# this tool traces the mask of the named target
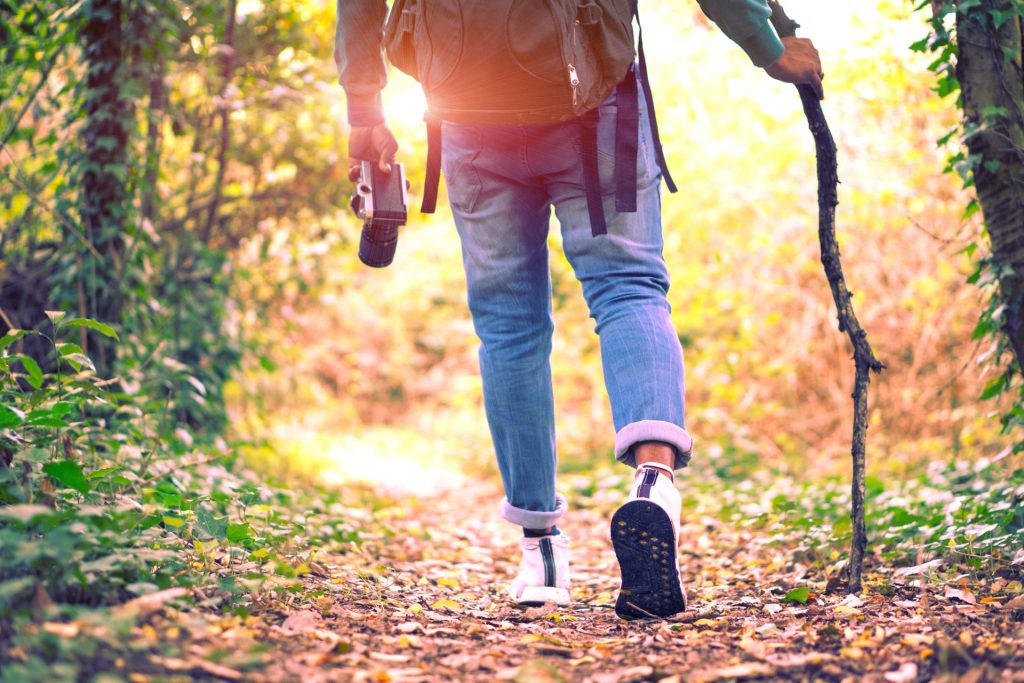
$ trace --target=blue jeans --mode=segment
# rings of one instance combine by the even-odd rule
[[[604,375],[615,427],[615,456],[634,467],[633,445],[647,441],[663,442],[675,447],[677,468],[687,465],[692,442],[684,426],[684,373],[681,346],[670,319],[669,277],[662,253],[660,182],[645,105],[641,102],[637,213],[617,213],[614,209],[614,142],[616,113],[613,94],[600,108],[598,138],[600,178],[609,234],[592,237],[580,156],[580,132],[578,122],[521,126],[484,126],[444,123],[442,166],[461,243],[472,322],[481,341],[479,353],[485,409],[506,494],[502,514],[507,520],[528,528],[547,528],[565,512],[565,500],[555,494],[556,447],[550,354],[553,323],[547,236],[552,205],[561,226],[564,250],[580,284],[599,336]]]

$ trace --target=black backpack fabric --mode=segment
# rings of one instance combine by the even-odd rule
[[[428,151],[426,182],[421,212],[434,212],[440,175],[441,121],[486,125],[534,124],[576,120],[581,127],[581,156],[593,235],[605,234],[607,230],[598,177],[596,132],[599,104],[618,88],[615,166],[617,211],[636,211],[636,162],[638,129],[637,86],[643,87],[652,126],[656,156],[670,192],[676,191],[662,153],[648,79],[641,32],[639,43],[639,84],[633,69],[635,55],[632,22],[638,18],[636,0],[395,0],[385,27],[384,45],[390,63],[419,80],[427,99]]]

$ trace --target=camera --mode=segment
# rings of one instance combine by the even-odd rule
[[[383,172],[376,162],[361,161],[360,174],[350,205],[352,210],[364,220],[358,254],[361,261],[368,266],[381,269],[391,264],[396,251],[399,227],[407,222],[407,184],[403,164],[394,162],[390,173]]]

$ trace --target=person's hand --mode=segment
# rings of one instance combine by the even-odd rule
[[[777,80],[794,84],[807,84],[813,89],[819,100],[824,98],[822,82],[824,75],[817,50],[809,39],[792,37],[786,37],[781,39],[785,47],[783,55],[774,63],[764,68],[768,75]]]
[[[395,161],[398,145],[396,138],[386,124],[382,123],[372,126],[351,126],[348,149],[350,179],[358,179],[360,171],[360,162],[365,161],[377,162],[382,171],[390,172],[391,166]]]

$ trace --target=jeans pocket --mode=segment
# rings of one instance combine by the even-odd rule
[[[442,136],[443,144],[442,166],[450,205],[453,210],[463,214],[468,214],[474,211],[482,189],[482,182],[474,163],[481,153],[481,138],[479,129],[473,126],[444,123]]]

